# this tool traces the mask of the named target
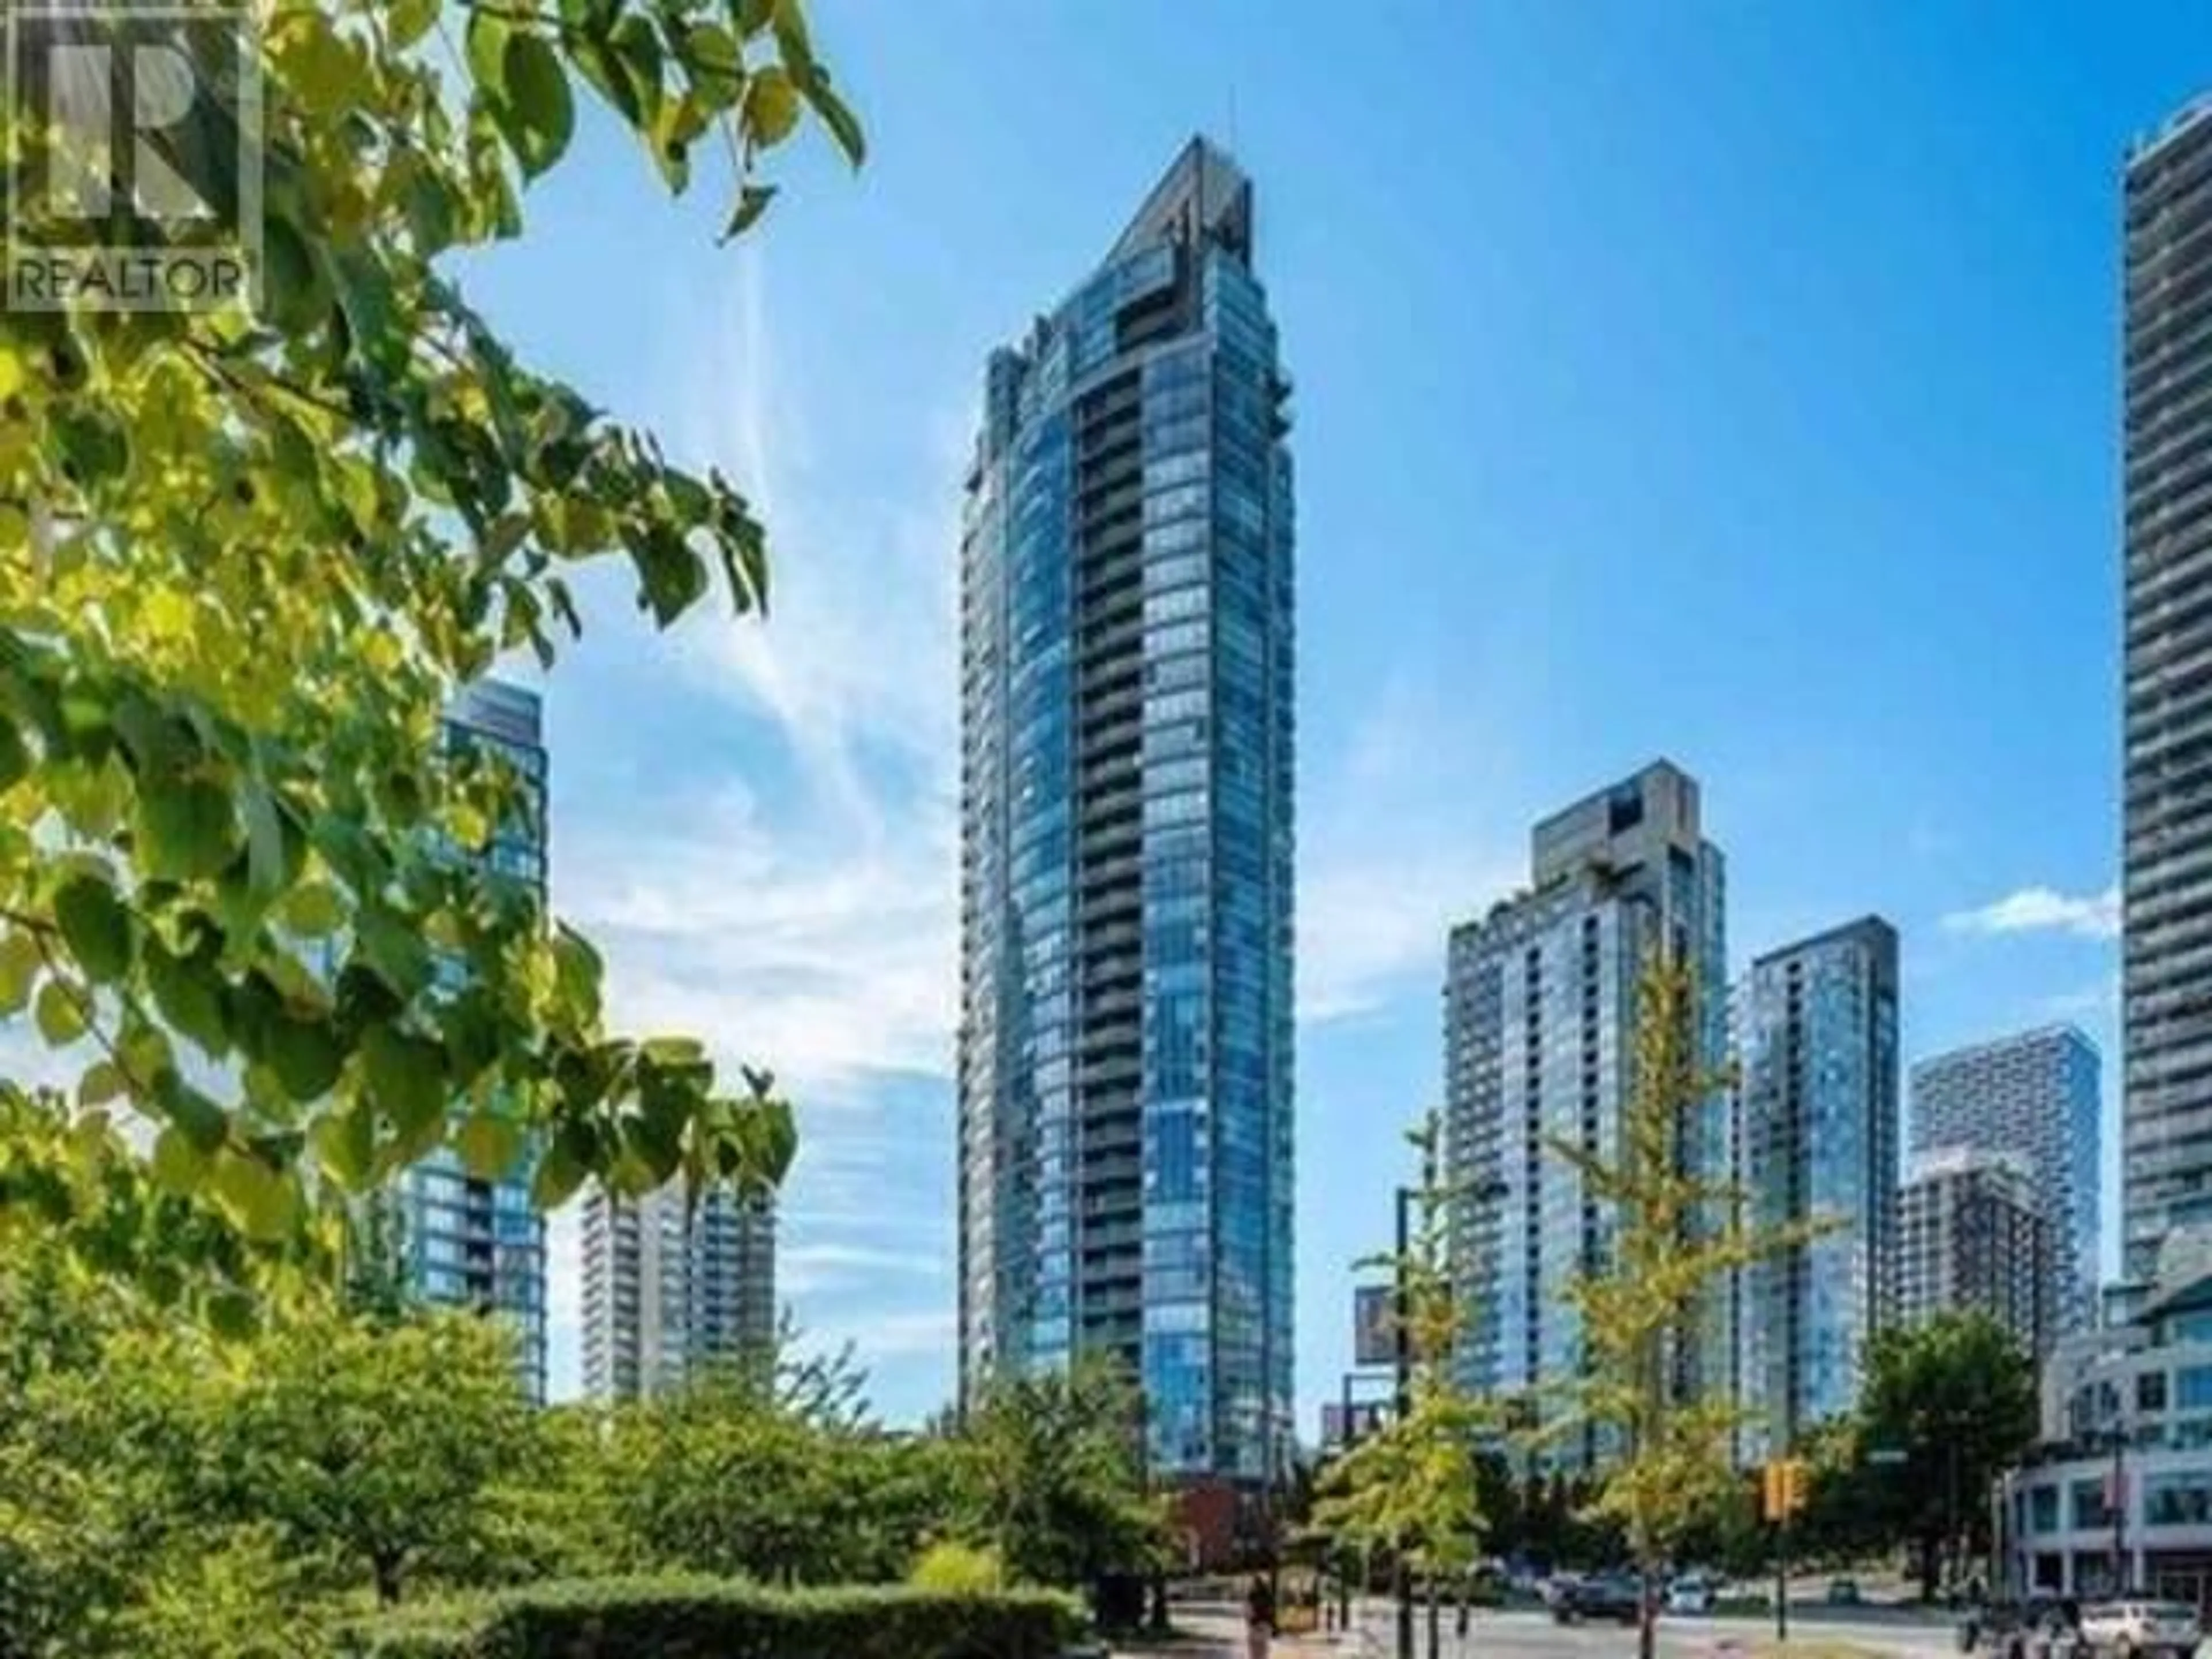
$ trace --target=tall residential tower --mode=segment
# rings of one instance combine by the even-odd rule
[[[2124,191],[2124,678],[2123,1276],[2145,1281],[2155,1272],[2160,1242],[2171,1228],[2212,1219],[2212,94],[2182,110],[2134,149],[2126,164]]]
[[[773,1356],[776,1315],[774,1272],[775,1215],[772,1200],[715,1188],[690,1204],[679,1182],[634,1200],[614,1197],[595,1187],[586,1198],[582,1219],[582,1355],[584,1390],[589,1398],[606,1400],[651,1396],[720,1367],[765,1361]]]
[[[2023,1158],[2035,1203],[2051,1227],[2051,1310],[2057,1335],[2093,1324],[2099,1268],[2102,1134],[2099,1053],[2087,1038],[2072,1027],[2055,1024],[1931,1056],[1911,1067],[1909,1140],[1916,1158],[1954,1147]]]
[[[1663,760],[1545,819],[1534,828],[1530,890],[1451,932],[1445,993],[1446,1162],[1448,1176],[1462,1193],[1453,1224],[1454,1270],[1472,1313],[1462,1359],[1468,1383],[1482,1392],[1517,1393],[1571,1376],[1580,1362],[1583,1334],[1564,1297],[1575,1274],[1605,1260],[1611,1219],[1576,1167],[1550,1149],[1562,1140],[1612,1156],[1632,1076],[1637,980],[1662,947],[1693,965],[1700,988],[1698,1022],[1705,1060],[1717,1069],[1725,1052],[1724,861],[1702,833],[1696,781]],[[1701,1103],[1685,1128],[1685,1152],[1700,1169],[1718,1176],[1727,1166],[1725,1101]],[[1726,1386],[1726,1311],[1716,1306],[1711,1341],[1685,1360],[1713,1386]],[[1589,1436],[1554,1450],[1565,1465],[1592,1462],[1602,1449]]]
[[[1776,1450],[1793,1446],[1806,1431],[1855,1407],[1872,1337],[1894,1319],[1898,1179],[1899,939],[1888,922],[1870,915],[1759,957],[1738,991],[1739,1099],[1738,1178],[1759,1230],[1815,1224],[1826,1228],[1808,1242],[1749,1265],[1742,1273],[1741,1400],[1753,1413],[1752,1441]]]
[[[962,996],[958,1036],[961,1382],[966,1397],[994,1374],[1060,1368],[1085,1349],[1120,1355],[1143,1388],[1153,1470],[1251,1489],[1287,1460],[1292,1445],[1292,506],[1285,378],[1255,262],[1253,187],[1220,149],[1193,140],[1096,270],[1017,347],[993,353],[965,505],[962,550]]]

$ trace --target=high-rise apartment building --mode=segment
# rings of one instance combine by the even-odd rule
[[[2058,1334],[2094,1324],[2100,1248],[2101,1133],[2100,1056],[2087,1038],[2072,1027],[2055,1024],[1924,1058],[1911,1067],[1909,1146],[1916,1158],[1954,1146],[2024,1157],[2037,1204],[2051,1225],[2053,1316]]]
[[[775,1215],[772,1200],[716,1187],[688,1205],[682,1183],[672,1182],[638,1199],[616,1197],[594,1186],[586,1199],[582,1219],[582,1361],[585,1393],[595,1400],[629,1399],[660,1393],[718,1370],[768,1362],[775,1338]]]
[[[962,545],[962,997],[958,1037],[961,1379],[967,1396],[994,1374],[1060,1368],[1088,1349],[1121,1356],[1142,1387],[1153,1470],[1251,1487],[1285,1463],[1292,1445],[1292,499],[1285,378],[1255,260],[1253,187],[1220,149],[1192,141],[1097,267],[1017,346],[989,358],[981,428],[967,484]]]
[[[1533,832],[1530,889],[1451,932],[1445,990],[1446,1169],[1461,1193],[1451,1230],[1454,1270],[1471,1312],[1461,1360],[1468,1383],[1486,1392],[1517,1393],[1571,1376],[1581,1362],[1582,1332],[1565,1296],[1576,1274],[1604,1263],[1612,1219],[1575,1164],[1552,1151],[1561,1141],[1612,1156],[1633,1070],[1633,1032],[1638,975],[1662,948],[1694,966],[1700,988],[1698,1023],[1705,1060],[1717,1068],[1725,1054],[1724,860],[1702,834],[1698,784],[1672,764],[1661,761],[1539,823]],[[1683,1128],[1685,1153],[1696,1167],[1717,1176],[1727,1169],[1726,1102],[1700,1103]],[[1727,1312],[1717,1305],[1697,1353],[1684,1356],[1684,1382],[1698,1388],[1728,1386]],[[1589,1463],[1603,1449],[1588,1435],[1553,1452],[1561,1464]]]
[[[532,1199],[526,1159],[501,1179],[485,1180],[469,1173],[456,1152],[442,1147],[398,1176],[398,1244],[406,1279],[416,1294],[429,1303],[496,1312],[507,1319],[514,1329],[522,1374],[533,1398],[544,1399],[547,1380],[545,1221]],[[448,751],[492,750],[511,767],[521,794],[519,803],[499,824],[483,856],[495,872],[530,883],[544,903],[547,884],[546,790],[547,757],[542,733],[542,707],[535,692],[488,678],[462,690],[447,709],[443,737]]]
[[[1889,923],[1871,915],[1759,956],[1738,989],[1737,1178],[1755,1229],[1820,1224],[1812,1239],[1752,1264],[1741,1272],[1740,1401],[1752,1413],[1751,1443],[1773,1450],[1789,1447],[1814,1426],[1855,1406],[1871,1338],[1894,1318],[1898,1171],[1898,938]]]
[[[1984,1312],[2009,1331],[2023,1352],[2042,1361],[2055,1340],[2057,1277],[2050,1269],[2054,1231],[2037,1198],[2030,1160],[2020,1154],[1953,1147],[1917,1158],[1899,1195],[1899,1323],[1913,1328],[1947,1312]]]
[[[2155,1272],[2160,1242],[2171,1228],[2212,1219],[2212,94],[2194,102],[2135,147],[2124,167],[2124,621],[2123,1275],[2142,1281]]]

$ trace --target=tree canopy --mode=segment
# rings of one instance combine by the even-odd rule
[[[765,1070],[725,1079],[690,1036],[623,1037],[607,1029],[596,951],[541,915],[535,887],[474,857],[530,799],[495,755],[441,750],[441,710],[507,650],[550,664],[582,626],[572,578],[593,562],[626,563],[639,605],[664,627],[713,595],[732,613],[758,612],[769,594],[764,531],[727,478],[672,465],[656,443],[521,361],[462,295],[453,256],[522,232],[525,190],[562,162],[587,102],[633,137],[665,189],[724,167],[727,234],[749,228],[774,197],[764,160],[810,117],[857,164],[863,139],[814,46],[800,0],[418,0],[318,5],[287,0],[261,19],[264,290],[257,310],[0,312],[0,1015],[22,1013],[68,1083],[55,1095],[0,1085],[11,1132],[0,1145],[0,1238],[34,1226],[239,1323],[258,1307],[270,1262],[330,1255],[342,1202],[444,1145],[483,1176],[530,1164],[544,1206],[594,1176],[630,1191],[671,1178],[775,1182],[793,1152],[792,1120]],[[52,161],[57,134],[25,123],[9,156],[15,185]],[[11,187],[11,234],[35,246],[52,230]],[[118,1131],[125,1114],[152,1127],[147,1154]],[[236,135],[190,129],[176,142],[210,144]]]

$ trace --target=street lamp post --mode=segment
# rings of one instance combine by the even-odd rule
[[[1410,1212],[1415,1192],[1401,1185],[1395,1192],[1395,1205],[1394,1312],[1395,1410],[1396,1420],[1403,1425],[1410,1415],[1412,1383],[1411,1291],[1407,1258],[1410,1244]],[[1414,1659],[1414,1615],[1409,1565],[1402,1536],[1395,1553],[1394,1575],[1398,1659]]]

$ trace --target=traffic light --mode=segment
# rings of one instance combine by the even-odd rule
[[[1806,1463],[1802,1459],[1783,1458],[1769,1461],[1763,1468],[1763,1507],[1765,1518],[1771,1522],[1782,1522],[1801,1511],[1806,1504],[1808,1484]]]

